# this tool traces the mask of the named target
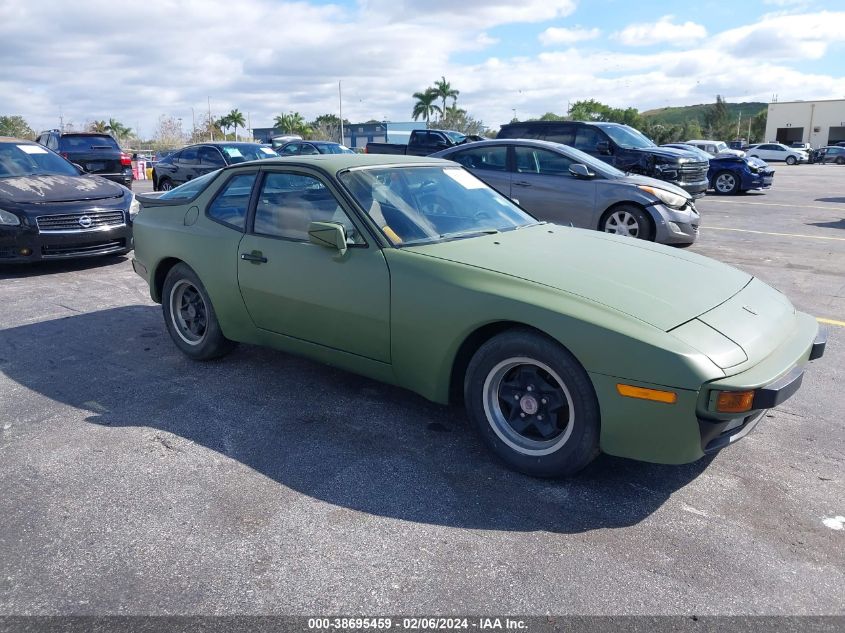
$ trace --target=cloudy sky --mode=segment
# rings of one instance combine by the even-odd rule
[[[58,126],[60,114],[78,127],[88,121],[112,117],[150,137],[161,114],[182,118],[185,129],[210,106],[216,117],[235,107],[250,115],[252,127],[268,126],[275,115],[296,109],[308,119],[338,109],[338,80],[343,80],[343,117],[356,121],[371,119],[410,120],[412,95],[443,75],[461,92],[458,104],[494,128],[513,117],[526,118],[552,111],[565,114],[567,102],[591,97],[618,107],[649,108],[710,102],[718,92],[731,101],[815,99],[845,97],[845,6],[844,0],[705,0],[671,3],[655,0],[179,0],[0,0],[0,114],[21,114],[36,131]]]

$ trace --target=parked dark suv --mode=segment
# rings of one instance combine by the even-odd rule
[[[155,191],[167,191],[192,179],[232,164],[261,159],[278,158],[279,156],[270,146],[256,143],[242,142],[211,142],[200,144],[190,145],[165,157],[156,163],[152,172],[153,186]]]
[[[548,121],[529,121],[503,125],[497,138],[539,139],[568,145],[585,152],[627,173],[644,175],[670,182],[682,188],[695,197],[704,196],[709,184],[707,177],[709,163],[684,150],[656,146],[652,141],[635,129],[625,125],[604,122]]]
[[[103,133],[61,132],[57,130],[49,130],[38,135],[37,142],[56,152],[71,162],[80,166],[85,172],[97,175],[131,188],[133,178],[131,157],[122,151],[116,141],[111,135]]]

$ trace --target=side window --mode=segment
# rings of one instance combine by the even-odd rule
[[[474,148],[455,153],[449,158],[467,168],[494,171],[506,171],[507,157],[507,147],[503,145],[498,146]]]
[[[251,193],[257,173],[238,174],[231,178],[217,194],[212,202],[207,208],[206,213],[208,217],[230,226],[239,230],[245,230],[245,221]]]
[[[198,153],[196,148],[187,148],[180,153],[177,161],[180,166],[185,166],[189,167],[194,166],[198,164]]]
[[[578,126],[575,138],[574,147],[583,151],[590,152],[595,152],[597,144],[602,141],[606,140],[600,132],[593,127],[585,126]]]
[[[562,155],[546,150],[518,146],[515,147],[517,170],[520,173],[532,173],[544,175],[569,176],[569,168],[573,161]]]
[[[54,151],[58,151],[59,147],[58,141],[56,136],[52,135],[48,135],[47,138],[47,144],[46,142],[48,148]]]
[[[302,155],[313,155],[320,154],[316,147],[310,144],[306,143],[302,145],[300,153]]]
[[[572,146],[575,141],[575,128],[571,125],[549,125],[545,134],[545,140]]]
[[[260,192],[255,213],[254,233],[299,241],[308,241],[308,231],[311,221],[334,222],[344,224],[349,244],[366,244],[330,190],[317,178],[302,174],[273,172],[266,175]]]
[[[217,149],[213,147],[206,146],[199,149],[199,159],[203,166],[207,166],[222,167],[226,166],[225,160]]]
[[[282,149],[282,153],[286,155],[295,155],[299,153],[299,149],[300,145],[299,143],[291,143],[286,145]]]

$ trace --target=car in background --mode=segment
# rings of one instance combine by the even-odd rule
[[[724,141],[702,140],[689,140],[684,143],[685,145],[694,147],[705,152],[710,156],[714,156],[722,154],[731,154],[739,156],[745,156],[745,151],[730,148]],[[662,145],[665,146],[675,146],[678,144],[673,144],[671,145]]]
[[[283,135],[275,136],[270,139],[270,145],[272,149],[277,150],[284,145],[289,142],[295,140],[302,140],[302,136],[295,134],[285,134]]]
[[[287,143],[279,147],[276,151],[280,156],[303,155],[330,154],[349,154],[355,152],[344,145],[335,142],[294,140]]]
[[[168,191],[195,178],[226,166],[248,161],[272,158],[277,158],[278,154],[268,145],[244,142],[209,142],[188,146],[169,155],[157,162],[152,171],[153,187],[155,191]]]
[[[237,342],[273,347],[410,390],[439,404],[462,403],[482,442],[512,468],[535,477],[563,477],[579,471],[600,453],[666,464],[685,464],[733,445],[766,420],[766,410],[780,404],[799,390],[807,362],[823,356],[827,334],[814,317],[797,310],[784,295],[745,272],[696,254],[616,236],[541,223],[454,162],[419,157],[342,154],[292,157],[230,166],[160,197],[144,197],[136,221],[133,269],[145,281],[175,347],[193,361],[207,361],[231,353]],[[368,411],[345,409],[332,432],[354,435]],[[379,428],[385,446],[401,444],[403,428]],[[431,200],[449,200],[451,209],[437,208]],[[769,425],[768,434],[781,432],[783,425]]]
[[[834,163],[838,165],[842,165],[845,164],[845,146],[826,146],[815,150],[814,162],[821,163]]]
[[[728,143],[729,148],[736,150],[746,151],[748,147],[748,142],[744,139],[738,139]]]
[[[30,141],[0,136],[0,264],[14,264],[73,258],[125,254],[132,249],[132,221],[139,207],[132,192],[126,187],[96,175],[85,173],[62,157],[42,145]]]
[[[468,137],[462,133],[451,130],[423,129],[411,131],[407,144],[397,143],[368,142],[364,151],[369,154],[388,154],[405,155],[428,156],[439,151],[468,142]]]
[[[121,149],[116,141],[111,135],[104,133],[62,132],[58,130],[49,130],[40,133],[37,138],[37,142],[79,166],[86,172],[95,174],[131,188],[133,179],[131,157]]]
[[[810,143],[800,142],[792,142],[789,146],[790,148],[799,150],[808,153],[812,151],[813,149]]]
[[[711,188],[719,195],[739,194],[746,191],[771,188],[775,171],[760,159],[746,156],[744,152],[737,154],[730,152],[712,156],[705,151],[693,146],[680,143],[672,143],[663,146],[699,152],[709,160],[708,178]]]
[[[808,162],[808,154],[804,151],[793,149],[779,143],[763,143],[749,146],[747,153],[749,157],[759,158],[765,161],[782,161],[789,165],[794,165],[803,162]]]
[[[454,161],[462,165],[476,176],[538,218],[559,224],[601,231],[669,244],[690,245],[696,240],[700,218],[691,196],[686,191],[667,182],[643,176],[629,175],[588,154],[561,144],[543,141],[497,139],[466,144],[439,152],[432,156]],[[445,213],[449,213],[452,206],[449,200],[438,200],[435,204]]]
[[[625,172],[648,176],[669,182],[680,187],[695,197],[705,195],[708,185],[707,177],[708,163],[687,151],[659,147],[639,131],[629,126],[615,123],[566,121],[528,121],[503,125],[497,136],[498,139],[529,139],[550,141],[574,147]]]

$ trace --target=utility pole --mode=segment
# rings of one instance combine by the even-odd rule
[[[210,140],[214,142],[214,138],[213,129],[214,127],[211,113],[210,100],[210,96],[208,96],[208,120],[210,135]]]
[[[249,139],[253,139],[253,137],[251,125],[251,115],[249,111],[247,114],[247,126],[249,135]]]
[[[338,84],[339,98],[339,103],[340,125],[340,138],[339,142],[344,145],[344,128],[343,124],[342,103],[342,80],[339,80]]]
[[[194,107],[192,105],[191,109],[192,113],[192,130],[191,141],[193,142],[195,138],[196,134],[195,113]]]
[[[740,132],[740,128],[742,115],[742,111],[740,110],[738,118],[737,129],[736,137],[739,139]]]

